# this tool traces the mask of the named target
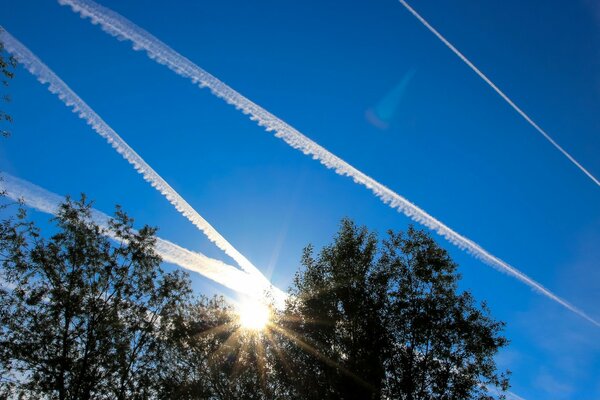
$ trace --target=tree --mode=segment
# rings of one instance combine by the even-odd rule
[[[281,386],[273,372],[273,367],[277,361],[274,358],[277,353],[278,343],[271,341],[272,337],[268,332],[254,332],[242,328],[239,323],[239,317],[233,307],[220,296],[211,299],[201,298],[194,303],[189,303],[173,321],[172,335],[168,339],[169,343],[166,367],[162,372],[161,384],[162,390],[161,398],[182,400],[205,399],[244,400],[285,399],[276,392]]]
[[[17,62],[15,58],[11,56],[5,55],[3,43],[0,40],[0,82],[3,87],[7,87],[9,83],[9,80],[13,78],[14,74],[13,70],[16,68]],[[12,122],[12,117],[4,111],[0,109],[0,122],[4,121],[9,123]],[[5,93],[0,93],[1,101],[6,102],[10,102],[10,96]],[[10,132],[6,130],[0,128],[0,135],[6,137],[10,136]]]
[[[484,303],[478,306],[469,292],[458,292],[457,266],[427,233],[411,228],[405,233],[389,232],[389,236],[380,246],[375,234],[344,219],[332,245],[327,246],[315,257],[311,246],[306,248],[302,262],[304,269],[297,274],[291,299],[283,319],[286,330],[297,335],[296,345],[282,343],[295,364],[292,372],[281,370],[282,381],[291,383],[290,398],[321,399],[487,399],[487,385],[508,389],[507,374],[497,372],[493,357],[508,342],[501,334],[504,324],[493,319]]]
[[[221,399],[226,400],[349,399],[489,399],[487,387],[508,388],[507,375],[498,371],[493,356],[508,342],[502,335],[503,323],[494,320],[485,304],[476,303],[471,293],[458,290],[457,266],[427,233],[411,228],[398,234],[390,231],[386,239],[380,242],[375,234],[344,219],[334,241],[316,254],[310,245],[303,251],[302,268],[296,275],[285,310],[272,310],[272,319],[265,330],[255,331],[242,328],[236,310],[222,298],[191,298],[189,282],[179,273],[164,273],[154,249],[154,228],[133,229],[133,221],[119,208],[105,230],[91,220],[90,205],[84,198],[76,202],[67,199],[55,217],[54,234],[46,240],[22,209],[13,217],[0,222],[0,279],[0,398],[83,399]]]
[[[285,349],[295,366],[294,376],[289,382],[296,382],[293,392],[294,398],[321,399],[381,399],[385,374],[384,367],[385,331],[380,314],[383,306],[383,287],[374,267],[377,253],[377,240],[375,235],[362,228],[358,228],[350,220],[344,220],[333,244],[324,248],[315,259],[312,246],[306,247],[302,260],[303,270],[297,274],[294,283],[295,287],[284,318],[285,329],[297,336],[296,343],[289,343]]]
[[[493,320],[484,302],[479,308],[470,292],[459,292],[457,285],[460,276],[456,272],[457,266],[450,258],[447,252],[436,244],[429,234],[410,227],[406,233],[389,232],[389,236],[385,241],[377,267],[380,275],[385,276],[387,293],[383,316],[389,339],[386,361],[386,394],[389,398],[410,400],[423,399],[490,399],[487,387],[492,386],[508,389],[507,373],[498,373],[493,357],[499,349],[507,345],[507,339],[501,335],[505,323]]]
[[[180,273],[165,273],[159,266],[161,260],[154,250],[154,229],[146,226],[136,232],[132,226],[133,221],[121,209],[117,210],[107,229],[103,229],[91,220],[90,205],[83,196],[80,201],[66,200],[53,220],[56,232],[48,239],[44,239],[39,228],[27,220],[23,210],[15,217],[4,220],[0,226],[0,253],[2,268],[3,287],[0,292],[0,370],[3,379],[0,383],[0,394],[11,398],[70,399],[142,399],[155,397],[157,392],[157,373],[164,364],[165,340],[171,327],[170,321],[190,293],[189,281]]]

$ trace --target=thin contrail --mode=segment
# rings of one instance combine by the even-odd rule
[[[238,263],[247,272],[268,281],[260,271],[236,249],[186,201],[154,170],[97,114],[49,68],[28,49],[4,29],[0,29],[0,38],[6,49],[10,53],[43,84],[48,84],[49,91],[55,94],[82,119],[84,120],[138,171],[143,177],[148,182],[155,188],[183,215],[202,231],[210,240]]]
[[[162,257],[163,261],[200,274],[216,282],[237,292],[255,297],[263,295],[265,290],[271,292],[278,301],[285,299],[286,294],[280,290],[270,285],[266,286],[263,280],[213,258],[208,257],[200,253],[191,251],[166,240],[156,237],[155,251]],[[7,197],[16,201],[22,201],[29,207],[45,213],[56,215],[60,205],[66,199],[31,183],[13,176],[4,172],[0,172],[0,192],[4,191]],[[91,219],[103,229],[105,234],[113,239],[117,239],[108,228],[111,217],[97,210],[91,209]]]
[[[501,395],[504,395],[506,400],[525,400],[524,398],[510,391],[507,391],[503,392],[492,386],[487,386],[485,387],[489,394],[497,397],[493,397],[495,398],[500,398]]]
[[[592,180],[596,185],[600,186],[600,181],[596,178],[562,147],[543,129],[535,122],[501,90],[483,73],[453,45],[443,36],[426,20],[404,0],[398,0],[402,5],[455,54],[485,82],[503,99],[523,118],[549,142],[566,157],[578,168]]]
[[[368,188],[385,203],[403,213],[410,218],[436,232],[453,244],[489,265],[518,279],[535,290],[560,304],[569,310],[599,327],[600,323],[523,273],[491,254],[474,242],[454,231],[406,199],[355,168],[313,141],[285,122],[251,101],[165,44],[149,33],[113,11],[97,4],[90,0],[58,0],[61,5],[70,5],[72,9],[83,17],[89,17],[93,24],[100,24],[103,30],[120,39],[126,39],[132,41],[134,50],[145,50],[150,58],[166,66],[181,76],[186,77],[201,87],[208,87],[214,95],[221,98],[241,111],[269,131],[274,131],[276,137],[280,138],[290,145],[317,160],[328,168],[334,169],[337,174],[350,177],[356,182]]]

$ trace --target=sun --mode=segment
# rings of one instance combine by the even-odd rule
[[[241,326],[248,330],[257,331],[263,330],[269,322],[271,315],[271,311],[266,303],[255,300],[246,300],[238,305],[238,312]]]

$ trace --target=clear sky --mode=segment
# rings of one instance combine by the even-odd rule
[[[214,75],[366,173],[598,319],[600,314],[600,189],[554,149],[396,1],[183,1],[101,1],[105,5],[135,22]],[[329,242],[345,215],[383,234],[388,229],[405,229],[410,221],[346,178],[340,177],[271,135],[230,106],[109,36],[51,0],[0,0],[0,23],[41,58],[240,251],[285,290],[298,266],[302,247],[311,242],[318,248]],[[600,176],[600,4],[593,0],[556,1],[458,0],[451,2],[416,0],[410,3],[591,172]],[[87,192],[101,211],[110,212],[117,202],[140,222],[158,226],[162,237],[233,264],[137,174],[117,153],[21,67],[10,87],[13,101],[6,109],[14,116],[13,137],[0,141],[0,169],[60,194]],[[513,343],[497,357],[501,367],[513,370],[513,391],[526,399],[600,399],[600,330],[513,279],[490,268],[438,238],[460,264],[462,286],[487,301],[494,315],[508,323],[506,332]],[[234,295],[199,276],[192,276],[198,293]]]

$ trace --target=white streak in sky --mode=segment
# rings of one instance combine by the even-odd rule
[[[254,297],[262,297],[265,291],[271,292],[275,300],[282,304],[287,295],[280,290],[270,285],[266,286],[263,280],[218,260],[210,258],[202,254],[185,249],[171,242],[157,237],[155,249],[165,262],[173,264],[185,269],[201,274],[214,281],[237,292]],[[6,191],[6,196],[16,201],[22,201],[29,207],[45,213],[56,215],[60,205],[65,199],[40,187],[23,180],[2,172],[0,176],[0,191]],[[113,239],[120,240],[108,229],[110,217],[102,212],[92,209],[91,214],[92,221],[101,227],[106,235]]]
[[[500,398],[501,394],[505,396],[506,400],[525,400],[524,398],[510,391],[502,392],[494,387],[490,386],[486,386],[486,391],[487,389],[488,393],[496,397],[496,398]]]
[[[599,327],[600,323],[563,299],[559,297],[528,276],[491,254],[474,242],[451,229],[406,199],[355,168],[313,141],[285,122],[251,101],[162,42],[152,35],[116,13],[90,0],[58,0],[61,5],[70,5],[72,9],[83,17],[90,17],[92,24],[98,24],[108,33],[122,40],[126,39],[132,41],[134,50],[145,50],[150,58],[166,66],[178,74],[189,79],[201,87],[208,87],[214,95],[221,98],[241,111],[269,131],[274,131],[276,137],[283,139],[290,146],[303,152],[340,175],[349,177],[370,190],[386,204],[441,235],[451,243],[487,264],[518,279],[533,289],[560,304],[569,310]]]
[[[43,84],[48,84],[49,91],[55,94],[82,119],[84,120],[138,171],[143,177],[148,182],[155,188],[183,215],[197,227],[217,246],[237,262],[247,272],[267,282],[269,282],[258,269],[238,251],[186,201],[154,170],[98,115],[52,71],[27,48],[4,29],[0,29],[0,39],[3,43],[6,50],[10,53]]]
[[[600,181],[596,178],[555,141],[549,134],[536,123],[519,107],[483,73],[453,45],[431,25],[415,10],[404,0],[398,0],[401,4],[429,30],[466,64],[471,69],[484,81],[507,103],[523,118],[549,142],[566,157],[578,168],[592,180],[596,185],[600,186]]]

